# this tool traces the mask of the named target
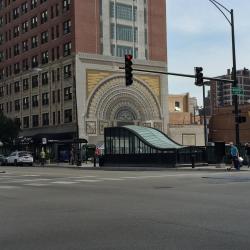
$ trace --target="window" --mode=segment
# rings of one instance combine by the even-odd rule
[[[39,125],[39,115],[33,115],[32,118],[32,126],[34,127],[38,127]]]
[[[59,30],[59,25],[56,25],[56,37],[57,39],[60,35]]]
[[[22,63],[22,67],[23,71],[30,69],[29,68],[28,58],[24,59],[23,59]]]
[[[27,117],[23,117],[23,128],[29,128],[29,116],[25,116]]]
[[[38,46],[38,37],[37,36],[33,36],[32,38],[31,36],[31,47],[34,48]]]
[[[15,26],[13,30],[13,33],[14,37],[18,37],[20,33],[20,27],[19,26]]]
[[[42,53],[41,56],[42,64],[44,64],[48,63],[49,59],[48,51],[46,51]]]
[[[57,3],[55,7],[56,9],[56,16],[60,15],[59,14],[59,5]]]
[[[23,100],[23,109],[28,109],[29,107],[29,97],[24,97]]]
[[[16,74],[20,73],[20,63],[18,62],[19,63],[15,63],[14,66],[14,73]]]
[[[119,3],[116,3],[114,6],[114,2],[111,2],[110,5],[110,15],[111,17],[115,17],[117,18],[131,21],[136,20],[137,14],[137,9],[138,8],[134,7],[134,16],[133,14],[133,10],[132,5],[128,5]]]
[[[3,113],[4,109],[4,103],[1,103],[0,106],[0,111],[2,111]]]
[[[1,98],[4,94],[4,89],[2,85],[0,88],[0,96]]]
[[[34,75],[36,76],[32,76],[32,88],[38,87],[38,75]]]
[[[0,34],[0,45],[3,43],[4,39],[4,38],[3,34]]]
[[[51,39],[54,40],[55,39],[54,32],[54,27],[52,27],[51,30]]]
[[[14,56],[20,55],[19,54],[19,44],[15,44],[14,47]]]
[[[67,78],[71,76],[71,65],[65,65],[64,68],[64,78]]]
[[[44,72],[43,74],[42,72],[42,85],[48,84],[49,76],[48,77],[48,72]]]
[[[63,47],[64,47],[64,56],[67,56],[71,54],[71,49],[72,45],[71,47],[71,42],[67,42],[69,43],[65,43]]]
[[[34,95],[33,97],[32,95],[32,107],[38,107],[39,103],[38,102],[38,95]]]
[[[72,122],[72,109],[66,109],[68,110],[64,110],[64,123],[68,123]]]
[[[13,18],[14,20],[19,17],[19,7],[17,7],[13,9]]]
[[[38,21],[38,20],[37,16],[35,16],[31,18],[31,27],[32,29],[36,27],[37,27]]]
[[[126,54],[133,54],[133,49],[132,47],[122,46],[117,46],[117,53],[116,55],[120,57],[122,57]]]
[[[37,0],[31,0],[31,9],[35,8],[37,5]]]
[[[64,100],[71,100],[72,98],[72,88],[71,87],[67,87],[65,88],[64,89]]]
[[[2,62],[4,58],[4,52],[2,51],[0,51],[0,62]]]
[[[116,28],[116,39],[119,40],[132,42],[135,41],[136,43],[137,39],[137,28],[134,29],[133,27],[129,26],[121,25],[117,25]],[[113,39],[115,38],[114,35],[114,25],[111,26],[112,31],[111,34]]]
[[[60,89],[58,89],[57,92],[57,102],[60,103]]]
[[[34,68],[38,66],[38,56],[33,56],[32,59],[32,68]]]
[[[45,126],[49,125],[49,113],[43,113],[42,116],[42,125]]]
[[[71,20],[68,20],[64,22],[63,25],[63,34],[67,34],[71,32]]]
[[[23,52],[28,51],[28,40],[24,40],[26,41],[22,41],[22,50]]]
[[[41,43],[43,44],[48,42],[48,31],[44,31],[46,32],[42,32],[41,35]]]
[[[56,114],[57,113],[53,112],[53,125],[55,125],[56,121]]]
[[[14,91],[15,93],[20,92],[20,83],[21,82],[17,81],[15,82],[14,83]]]
[[[28,31],[28,21],[26,21],[22,23],[22,33],[24,33]]]
[[[51,6],[50,14],[52,14],[50,16],[52,20],[54,17],[54,6]]]
[[[48,11],[46,10],[42,12],[41,15],[41,24],[45,23],[46,21],[47,23],[48,17]]]
[[[47,93],[43,93],[42,96],[42,105],[48,105],[49,103],[49,94]]]
[[[59,125],[61,122],[60,110],[59,112],[58,110],[57,115],[57,121]]]
[[[28,4],[29,3],[25,2],[21,4],[21,10],[22,14],[27,13],[28,9]]]
[[[55,102],[55,91],[52,91],[52,101],[54,105]]]
[[[23,89],[24,91],[29,89],[29,80],[30,79],[26,78],[24,79],[23,80]]]
[[[63,11],[65,11],[69,10],[70,6],[70,0],[63,0]]]

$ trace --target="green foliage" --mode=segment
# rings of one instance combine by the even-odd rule
[[[20,130],[20,125],[18,122],[11,119],[7,117],[2,113],[4,112],[0,112],[0,141],[1,141],[5,144],[12,144],[14,139],[15,139],[18,137]]]

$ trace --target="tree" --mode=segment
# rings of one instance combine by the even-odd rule
[[[12,144],[14,139],[15,139],[18,137],[20,130],[20,122],[19,124],[18,120],[11,120],[13,119],[6,117],[0,110],[0,141],[1,141],[5,144]]]

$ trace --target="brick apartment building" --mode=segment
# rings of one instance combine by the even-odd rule
[[[0,108],[7,116],[20,121],[23,136],[37,138],[46,138],[50,140],[60,140],[73,139],[76,135],[78,129],[80,138],[85,138],[91,143],[97,143],[103,141],[103,131],[105,126],[115,126],[125,124],[134,124],[155,127],[168,132],[167,77],[163,75],[134,72],[134,83],[129,87],[125,87],[124,72],[117,67],[124,66],[124,54],[134,54],[134,68],[166,71],[167,66],[166,33],[166,4],[164,0],[71,0],[0,0]]]
[[[224,83],[213,81],[207,82],[210,86],[210,104],[211,118],[209,124],[209,141],[223,141],[227,142],[234,141],[235,143],[235,132],[234,109],[232,97],[232,83]],[[240,124],[240,142],[245,143],[250,141],[250,122],[248,110],[250,112],[250,73],[248,69],[245,68],[241,70],[237,70],[238,87],[242,90],[242,94],[238,95],[238,100],[240,113],[239,114],[246,117],[246,122]],[[226,75],[220,76],[217,78],[231,79],[231,73],[229,69]]]

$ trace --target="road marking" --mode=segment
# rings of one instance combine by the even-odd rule
[[[88,175],[90,176],[84,176],[72,177],[67,177],[69,178],[73,178],[71,179],[77,178],[75,179],[81,178],[79,179],[84,178],[96,178],[98,176],[94,176]]]
[[[75,184],[78,182],[64,181],[54,181],[56,182],[52,182],[50,183],[57,184]]]
[[[12,189],[19,188],[16,186],[6,186],[8,185],[2,186],[0,184],[0,189]]]
[[[75,181],[80,182],[100,182],[103,180],[98,180],[84,179],[79,179]]]
[[[40,183],[28,183],[23,185],[30,186],[37,186],[38,187],[43,186],[47,186],[50,184]]]
[[[118,178],[99,178],[102,180],[122,180],[124,179]]]
[[[21,175],[19,176],[26,177],[39,177],[41,175],[36,175],[28,174],[26,175]]]

